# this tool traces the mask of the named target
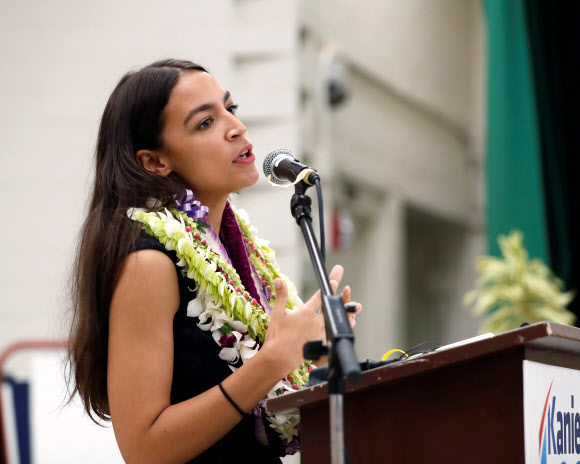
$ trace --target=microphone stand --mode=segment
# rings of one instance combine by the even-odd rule
[[[322,260],[320,250],[312,229],[311,204],[311,198],[305,195],[306,190],[311,186],[305,182],[300,180],[295,186],[295,192],[291,200],[291,212],[302,231],[321,291],[323,313],[325,321],[327,344],[323,344],[321,340],[308,342],[304,347],[304,355],[306,359],[318,359],[324,355],[329,355],[329,378],[328,385],[329,393],[331,464],[344,464],[345,453],[344,444],[344,422],[343,411],[344,377],[351,383],[359,382],[361,375],[361,370],[353,347],[354,337],[349,323],[341,296],[334,295]],[[314,173],[309,176],[309,182],[319,176]]]

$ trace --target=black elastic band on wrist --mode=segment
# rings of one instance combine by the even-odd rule
[[[242,409],[238,406],[228,394],[225,390],[220,382],[218,385],[219,388],[225,397],[231,404],[240,414],[244,418],[245,414]]]

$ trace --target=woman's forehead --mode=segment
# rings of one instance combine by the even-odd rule
[[[201,105],[209,103],[221,103],[226,92],[210,74],[202,71],[190,71],[182,74],[172,91],[170,97],[168,104],[183,105],[188,107]]]

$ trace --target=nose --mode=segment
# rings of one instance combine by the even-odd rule
[[[246,128],[242,122],[232,113],[228,113],[230,121],[229,126],[226,133],[226,137],[228,141],[232,141],[241,135],[246,134]]]

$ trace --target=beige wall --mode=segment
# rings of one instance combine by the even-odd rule
[[[477,323],[461,305],[461,297],[471,286],[474,278],[473,257],[483,252],[483,171],[485,42],[482,12],[479,1],[443,0],[437,2],[382,0],[360,2],[323,0],[315,2],[305,0],[300,3],[305,30],[305,49],[302,59],[308,75],[303,78],[308,95],[316,95],[317,72],[323,74],[326,55],[333,54],[349,68],[347,84],[351,95],[345,104],[332,111],[317,103],[316,97],[307,98],[301,132],[306,153],[310,147],[323,147],[312,152],[312,164],[327,167],[327,188],[335,203],[352,211],[358,224],[355,244],[352,249],[331,255],[329,262],[341,262],[347,267],[346,276],[366,308],[355,331],[359,356],[376,358],[389,349],[407,347],[419,335],[445,343],[474,335]],[[430,219],[426,230],[408,219],[413,210],[422,212]],[[345,181],[358,187],[358,199],[348,198],[344,191]],[[445,230],[457,231],[454,236]]]
[[[480,112],[472,99],[474,79],[472,63],[474,51],[480,56],[475,58],[481,60],[481,18],[479,2],[460,0],[440,0],[436,1],[408,0],[402,2],[394,0],[369,0],[363,3],[346,0],[321,0],[314,2],[304,0],[301,4],[305,23],[311,33],[326,40],[335,41],[349,60],[390,85],[398,92],[428,106],[465,130],[469,127],[473,111]]]

